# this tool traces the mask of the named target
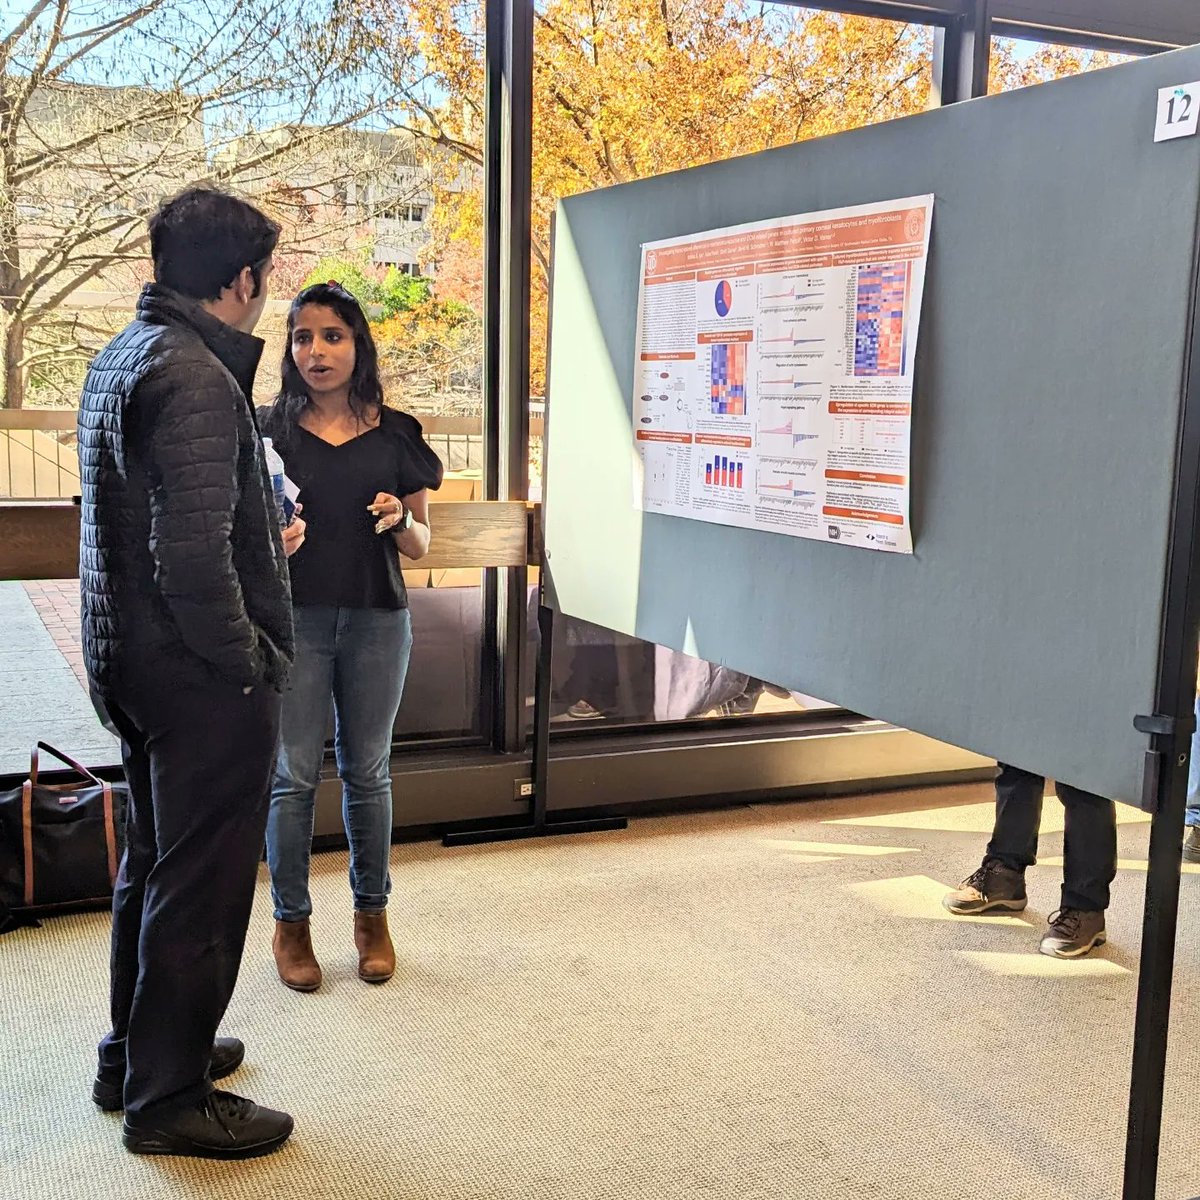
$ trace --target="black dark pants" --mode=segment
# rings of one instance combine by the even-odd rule
[[[1115,805],[1111,800],[1056,782],[1056,792],[1065,809],[1064,868],[1061,907],[1104,912],[1110,901],[1109,886],[1116,875],[1117,851]],[[996,783],[996,822],[986,856],[998,859],[1010,869],[1023,871],[1035,863],[1045,783],[1044,778],[1001,763]]]
[[[580,700],[586,700],[602,713],[612,714],[618,709],[618,684],[619,666],[616,648],[610,644],[583,644],[572,647],[568,655],[570,662],[570,673],[561,694],[570,705]]]
[[[111,960],[111,1031],[99,1045],[101,1069],[125,1070],[124,1103],[127,1114],[197,1102],[211,1090],[208,1067],[213,1039],[231,997],[238,974],[264,840],[271,777],[280,720],[281,696],[260,687],[247,696],[235,685],[191,688],[160,678],[105,698],[109,713],[121,736],[130,795],[128,842],[114,896]]]

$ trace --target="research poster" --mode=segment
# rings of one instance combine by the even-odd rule
[[[934,199],[931,195],[751,223],[642,245],[633,416],[637,472],[634,502],[647,511],[891,552],[910,553],[910,453],[913,374]]]

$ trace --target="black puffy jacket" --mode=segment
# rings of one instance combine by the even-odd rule
[[[249,398],[264,343],[223,323],[192,300],[152,283],[142,291],[135,319],[98,354],[88,373],[81,398],[78,431],[82,489],[81,580],[84,659],[93,684],[102,696],[160,671],[186,686],[207,686],[217,682],[283,688],[294,649],[288,577],[261,441]]]

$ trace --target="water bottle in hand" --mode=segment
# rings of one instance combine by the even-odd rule
[[[290,524],[291,516],[290,510],[293,506],[289,504],[285,492],[285,466],[283,460],[275,450],[271,438],[263,438],[266,465],[271,479],[274,501],[280,526],[285,527]]]

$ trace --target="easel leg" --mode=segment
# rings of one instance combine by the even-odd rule
[[[539,645],[534,715],[532,776],[534,791],[532,811],[534,825],[544,824],[546,817],[550,731],[550,718],[553,688],[553,649],[554,609],[539,603],[538,615]]]

